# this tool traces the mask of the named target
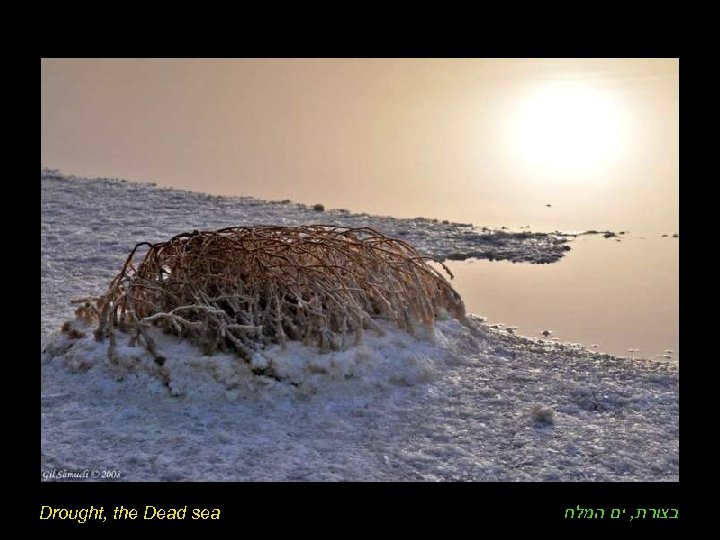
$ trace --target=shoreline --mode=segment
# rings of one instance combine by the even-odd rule
[[[293,347],[290,356],[275,351],[298,387],[275,382],[244,390],[235,363],[221,355],[193,363],[193,354],[180,355],[174,371],[180,393],[173,395],[152,375],[132,372],[119,377],[108,370],[101,351],[90,342],[56,361],[41,357],[42,470],[118,469],[121,481],[679,481],[679,364],[652,359],[634,359],[597,353],[586,347],[513,335],[475,321],[466,327],[453,320],[437,321],[433,340],[413,339],[406,333],[389,329],[384,337],[370,337],[360,349],[326,355]],[[56,329],[73,315],[69,300],[102,292],[135,242],[163,240],[181,231],[227,225],[318,221],[375,226],[432,252],[433,246],[457,253],[498,249],[478,232],[460,224],[352,215],[253,199],[205,196],[112,180],[75,181],[41,176],[41,349],[53,342]],[[568,238],[545,235],[542,243],[526,234],[500,233],[506,255],[533,263],[564,254]]]

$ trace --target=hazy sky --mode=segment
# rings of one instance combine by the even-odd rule
[[[674,232],[678,225],[679,62],[675,59],[580,60],[498,59],[265,59],[217,60],[49,59],[41,62],[41,165],[78,175],[117,177],[213,193],[286,199],[404,217],[422,216],[470,221],[480,225],[531,225],[537,229],[605,227],[649,232]]]

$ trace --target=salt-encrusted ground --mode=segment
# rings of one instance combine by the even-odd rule
[[[162,241],[180,232],[233,225],[327,223],[350,226],[370,225],[384,233],[406,239],[424,251],[442,258],[491,257],[530,262],[552,262],[564,255],[569,237],[556,234],[479,231],[467,226],[423,219],[403,220],[329,211],[321,213],[301,205],[205,195],[118,181],[69,178],[54,172],[42,173],[41,290],[42,461],[41,470],[116,469],[128,480],[678,480],[678,365],[601,356],[583,348],[510,335],[471,319],[467,327],[452,319],[438,322],[434,335],[419,340],[386,325],[386,336],[367,334],[362,346],[326,355],[297,344],[264,352],[287,376],[283,382],[250,375],[232,356],[204,357],[187,345],[168,340],[162,343],[168,354],[169,388],[143,364],[142,351],[123,348],[125,359],[142,367],[112,371],[104,360],[104,346],[84,337],[63,353],[69,342],[52,334],[72,313],[69,299],[101,293],[136,241]],[[545,412],[532,412],[536,404],[544,405]]]

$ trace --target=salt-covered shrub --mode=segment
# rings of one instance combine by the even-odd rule
[[[136,245],[103,296],[81,300],[76,314],[93,326],[96,340],[110,339],[108,353],[112,359],[119,330],[130,337],[131,345],[143,345],[161,365],[163,359],[148,331],[153,326],[199,345],[207,355],[217,351],[233,351],[249,361],[255,351],[267,344],[296,340],[325,349],[342,349],[361,340],[365,329],[374,328],[381,332],[374,319],[387,319],[413,334],[418,327],[432,328],[436,318],[448,313],[462,321],[465,317],[464,305],[459,295],[439,272],[409,244],[385,236],[370,228],[345,228],[317,225],[294,227],[233,227],[212,231],[184,233],[158,244],[142,243]]]

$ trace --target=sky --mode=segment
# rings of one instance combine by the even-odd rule
[[[79,176],[115,177],[216,194],[282,199],[400,217],[429,217],[498,226],[530,225],[535,230],[606,228],[652,234],[678,230],[679,144],[679,60],[673,59],[42,59],[41,64],[41,165]]]

